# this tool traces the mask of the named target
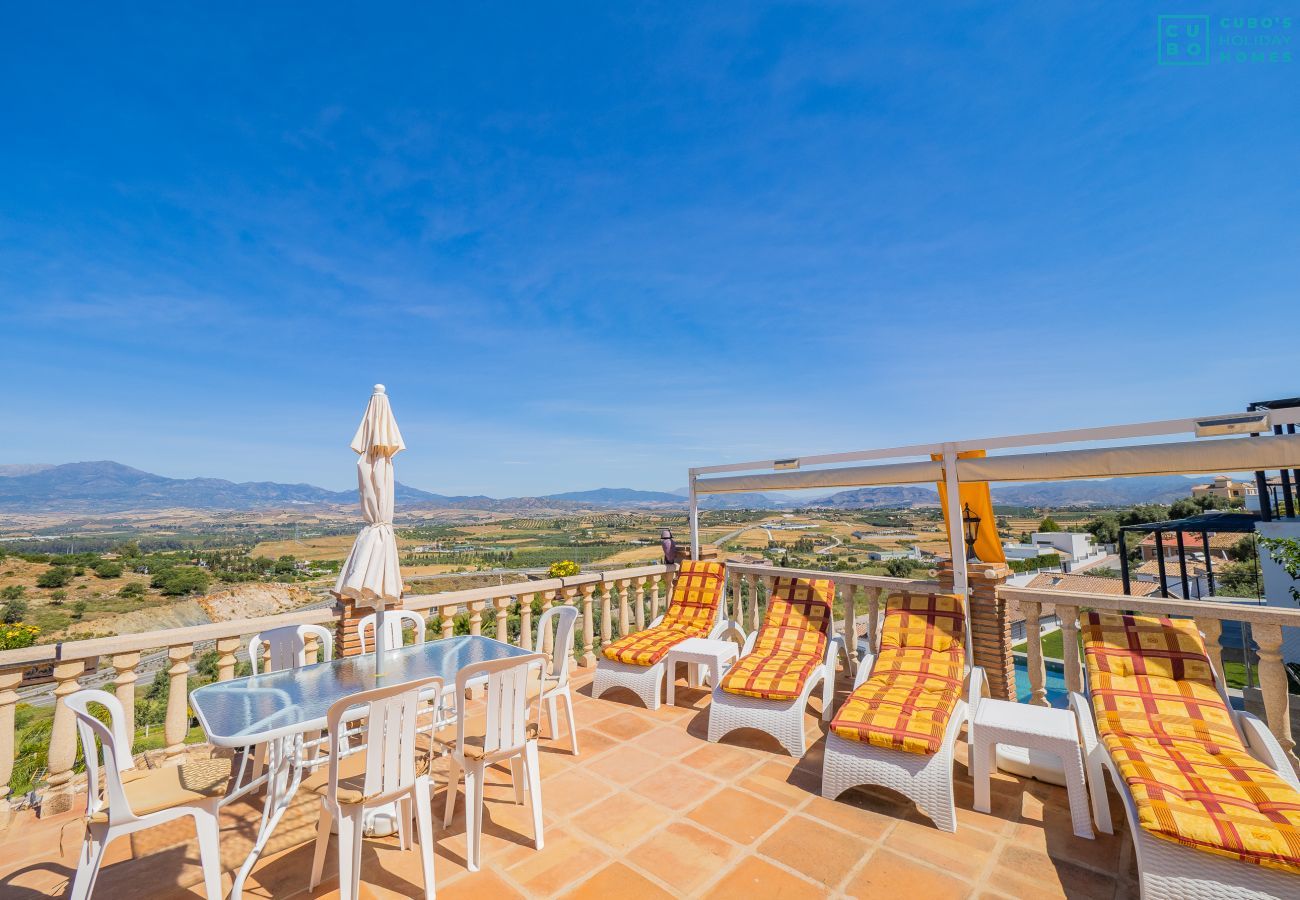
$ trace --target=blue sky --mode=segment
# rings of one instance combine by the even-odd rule
[[[1157,66],[1158,13],[1270,14],[1252,4],[1030,3],[265,5],[11,6],[0,34],[0,375],[0,463],[112,459],[168,475],[352,484],[350,438],[374,382],[386,382],[410,448],[399,460],[399,479],[429,490],[514,495],[603,486],[681,487],[688,465],[1219,412],[1299,391],[1295,349],[1300,279],[1300,63]]]

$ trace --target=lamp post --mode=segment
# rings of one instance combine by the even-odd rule
[[[964,528],[964,534],[968,552],[967,557],[967,562],[976,562],[980,561],[974,550],[981,523],[980,517],[971,510],[969,503],[964,504],[962,520]]]

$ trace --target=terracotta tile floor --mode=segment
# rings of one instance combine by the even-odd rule
[[[813,713],[805,719],[811,747],[803,761],[791,760],[772,739],[758,733],[736,732],[717,745],[706,743],[708,693],[678,685],[676,707],[649,713],[631,693],[612,692],[599,700],[589,698],[590,672],[578,671],[576,705],[582,756],[569,755],[567,735],[542,744],[546,847],[534,850],[528,808],[515,805],[507,772],[490,775],[481,872],[466,872],[463,801],[451,826],[437,834],[437,889],[440,897],[738,897],[863,897],[905,889],[907,897],[1137,897],[1133,851],[1125,832],[1088,841],[1073,837],[1064,789],[1002,775],[994,781],[992,815],[974,813],[964,744],[958,749],[957,788],[959,831],[952,836],[938,831],[906,800],[883,791],[857,789],[832,802],[818,796],[823,731]],[[190,826],[177,822],[112,844],[96,888],[99,898],[202,896],[201,877]],[[36,821],[25,814],[0,833],[0,897],[17,900],[64,895],[81,840],[80,819],[75,813]],[[253,873],[246,897],[336,897],[337,877],[328,877],[314,894],[306,890],[317,813],[314,801],[300,794]],[[363,897],[414,896],[423,890],[418,853],[398,851],[394,838],[366,842],[362,863]],[[248,850],[258,821],[255,806],[236,802],[226,812],[221,835],[226,884]],[[441,762],[435,816],[446,801]],[[1114,820],[1124,822],[1117,798],[1111,796]],[[333,848],[325,872],[338,872]]]

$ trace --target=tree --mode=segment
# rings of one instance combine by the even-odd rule
[[[102,560],[95,564],[93,568],[96,575],[102,579],[108,579],[120,577],[123,574],[124,568],[122,564],[118,562],[110,560]]]
[[[71,607],[71,618],[78,621],[82,619],[87,609],[87,602],[84,600],[76,600]]]
[[[65,566],[52,566],[39,576],[36,583],[38,587],[47,588],[58,588],[65,587],[73,578],[73,570]]]
[[[1060,532],[1063,530],[1057,522],[1048,515],[1039,523],[1038,531],[1043,533],[1052,532]]]
[[[1182,498],[1173,502],[1169,509],[1169,516],[1173,519],[1183,519],[1198,514],[1204,510],[1191,498]]]
[[[916,564],[911,558],[903,557],[886,560],[884,566],[888,574],[892,577],[906,578],[911,576],[913,570]]]
[[[56,589],[51,594],[51,601],[53,605],[60,605],[66,601],[68,595],[66,590],[62,589]]]
[[[168,571],[161,580],[160,588],[163,594],[170,596],[176,596],[195,593],[201,593],[207,590],[211,581],[210,576],[205,570],[192,567],[179,567]]]

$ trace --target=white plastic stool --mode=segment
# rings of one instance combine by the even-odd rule
[[[997,766],[997,746],[1003,744],[1027,749],[1032,757],[1041,754],[1059,757],[1068,794],[1075,836],[1094,839],[1087,784],[1075,717],[1070,711],[984,698],[979,704],[972,725],[970,739],[971,767],[974,780],[974,806],[977,811],[990,813],[990,779]],[[1095,791],[1091,798],[1094,811],[1097,804],[1104,801],[1104,786],[1095,786],[1101,789],[1101,797]]]

